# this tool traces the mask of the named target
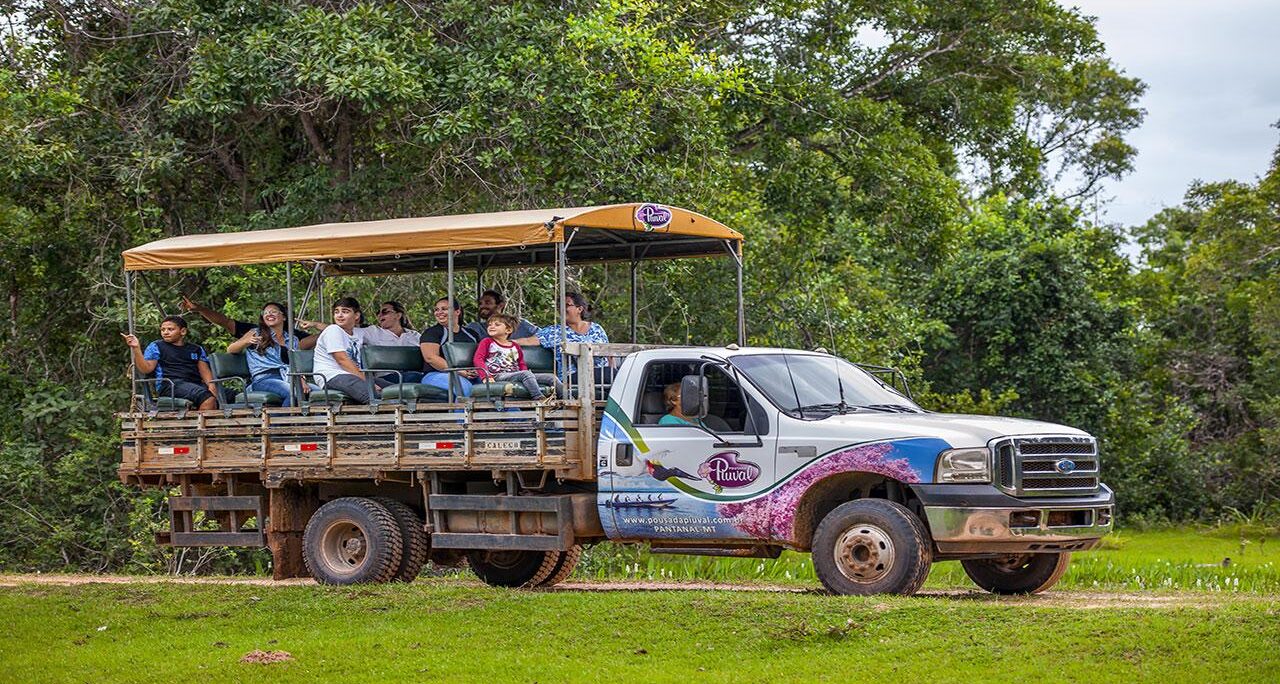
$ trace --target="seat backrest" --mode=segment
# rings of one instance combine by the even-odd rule
[[[213,353],[209,357],[211,371],[215,378],[239,377],[249,381],[250,373],[245,353],[224,353]]]
[[[641,415],[640,424],[657,424],[662,417],[667,413],[662,390],[646,391],[642,396]]]
[[[555,370],[555,360],[556,350],[538,345],[522,345],[522,350],[527,368],[536,373],[553,373]]]
[[[419,347],[370,345],[364,347],[361,353],[364,368],[371,369],[405,371],[423,371],[424,359]]]
[[[314,370],[314,350],[292,350],[289,354],[289,360],[290,372],[295,373],[312,373]]]
[[[474,365],[473,361],[475,352],[478,345],[476,343],[456,342],[448,342],[441,346],[442,354],[450,368],[471,367]]]

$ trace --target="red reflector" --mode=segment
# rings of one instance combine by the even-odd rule
[[[300,451],[318,451],[318,443],[305,443],[300,445]]]
[[[176,455],[184,455],[190,453],[190,447],[185,446],[173,447],[173,453]]]
[[[451,442],[437,442],[437,448],[442,449],[451,449],[458,448],[457,443]]]

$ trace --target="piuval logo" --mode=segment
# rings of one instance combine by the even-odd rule
[[[670,210],[660,205],[654,204],[643,204],[636,209],[635,215],[636,219],[644,225],[646,232],[664,228],[672,221],[673,215]]]
[[[708,458],[699,466],[698,475],[713,485],[716,492],[722,491],[723,488],[738,488],[748,486],[757,480],[761,472],[758,465],[748,461],[739,461],[739,452],[728,451],[717,453]]]

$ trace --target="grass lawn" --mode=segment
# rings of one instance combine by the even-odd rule
[[[405,585],[347,588],[307,586],[139,585],[24,586],[0,589],[0,680],[16,682],[397,681],[497,682],[624,681],[968,681],[1011,678],[1029,681],[1280,681],[1280,600],[1250,595],[1195,594],[1196,601],[1176,607],[1065,607],[1049,599],[1000,600],[984,596],[861,598],[745,591],[503,591],[460,580],[436,579]],[[294,660],[266,665],[239,662],[245,654],[258,649],[287,651]]]

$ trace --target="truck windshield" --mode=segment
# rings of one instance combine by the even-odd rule
[[[852,411],[921,412],[920,408],[909,399],[854,365],[838,357],[803,354],[761,354],[733,356],[731,361],[782,410],[794,415],[817,417]]]

